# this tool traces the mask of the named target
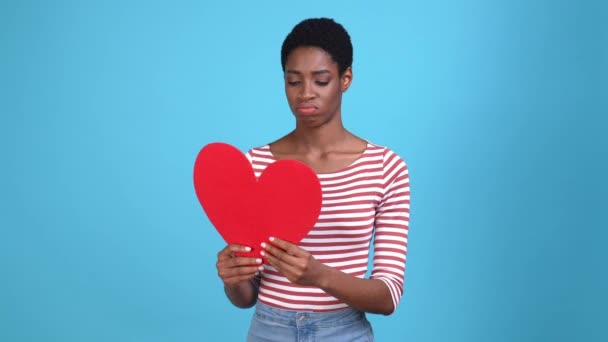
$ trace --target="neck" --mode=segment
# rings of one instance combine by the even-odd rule
[[[302,125],[297,125],[296,129],[291,134],[295,149],[303,152],[324,152],[335,149],[337,147],[343,145],[346,141],[350,134],[343,126],[342,121],[338,118],[317,127],[305,127]]]

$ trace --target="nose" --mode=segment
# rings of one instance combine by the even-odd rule
[[[306,101],[314,98],[315,96],[313,86],[311,81],[304,81],[302,84],[301,90],[299,94],[300,99],[304,101]]]

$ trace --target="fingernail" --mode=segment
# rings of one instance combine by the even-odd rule
[[[270,242],[271,241],[274,241],[275,237],[269,237]]]
[[[244,247],[244,249],[246,252],[250,252],[251,250],[251,248],[249,247]]]
[[[263,271],[264,269],[264,267],[263,266],[259,266],[258,269],[259,271]]]
[[[262,259],[258,258],[257,260],[256,258],[256,263],[259,264],[263,263],[262,262]]]
[[[260,272],[256,272],[255,275],[258,276],[260,275]]]
[[[266,243],[264,242],[262,242],[261,245],[263,248],[266,248]]]
[[[265,255],[265,252],[264,251],[260,251],[260,255],[263,256]]]

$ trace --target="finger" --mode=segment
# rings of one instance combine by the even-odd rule
[[[229,279],[235,277],[251,275],[264,270],[264,266],[243,266],[245,267],[229,268],[222,268],[218,269],[218,275],[224,280]]]
[[[261,245],[265,252],[263,256],[269,254],[270,254],[276,258],[283,262],[290,263],[290,264],[294,262],[296,258],[296,257],[290,255],[283,250],[272,245],[273,244],[266,243],[262,243]]]
[[[261,264],[263,260],[260,258],[239,257],[238,257],[236,257],[230,259],[226,261],[226,264],[228,264],[232,267],[246,266],[249,265],[257,265]]]
[[[224,268],[235,268],[244,266],[259,265],[264,261],[260,258],[238,257],[226,258],[228,259],[219,260],[216,264],[217,269]]]
[[[270,237],[269,240],[273,244],[285,251],[287,254],[295,256],[302,256],[302,252],[304,252],[303,250],[296,245],[292,243],[278,238],[272,237]]]
[[[273,266],[278,271],[282,272],[284,265],[281,261],[281,260],[276,257],[273,255],[265,251],[261,251],[260,254],[265,257],[269,265]]]
[[[264,244],[264,249],[261,253],[268,261],[274,267],[285,275],[288,272],[292,272],[298,263],[298,257],[288,255],[286,252],[269,244]]]
[[[268,261],[268,263],[272,266],[284,276],[290,280],[292,280],[293,275],[298,273],[297,266],[294,265],[277,258],[277,257],[272,255],[268,253],[265,253],[265,257]]]
[[[229,258],[233,257],[234,253],[239,252],[250,252],[251,248],[250,247],[236,244],[229,244],[223,249],[218,253],[218,260],[228,259]]]

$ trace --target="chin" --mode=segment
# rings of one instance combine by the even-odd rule
[[[316,115],[312,116],[298,117],[297,118],[296,122],[298,127],[309,128],[318,128],[323,126],[327,124],[331,121],[324,117],[320,115]]]

